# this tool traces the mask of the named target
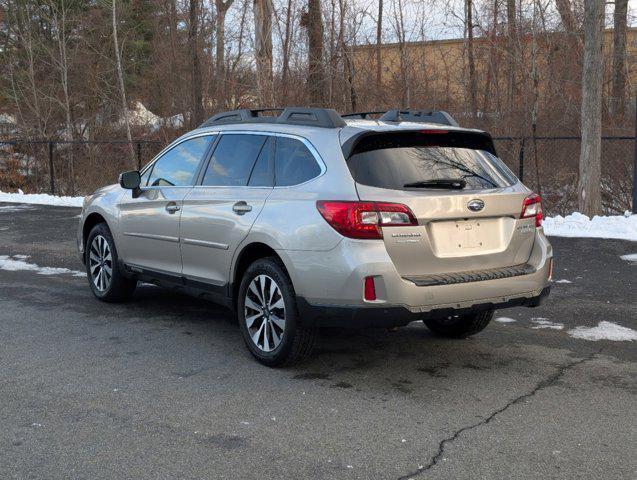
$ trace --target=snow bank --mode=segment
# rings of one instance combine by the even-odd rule
[[[627,261],[637,263],[637,253],[633,254],[629,254],[620,256],[621,259]]]
[[[77,207],[81,207],[83,203],[83,197],[57,196],[46,194],[25,194],[20,191],[17,193],[7,193],[0,191],[0,202],[22,203],[29,204],[42,204],[60,206]]]
[[[615,239],[621,239],[637,241],[637,215],[596,216],[591,219],[587,216],[576,212],[565,217],[559,216],[545,218],[543,224],[545,233],[550,236],[575,237],[589,237]]]
[[[571,336],[575,338],[593,341],[603,340],[618,341],[632,341],[637,340],[637,331],[619,325],[608,321],[600,321],[596,327],[588,327],[580,326],[566,332]]]
[[[32,271],[42,275],[49,275],[70,274],[76,277],[81,277],[86,276],[86,273],[59,267],[45,267],[32,263],[26,262],[25,260],[29,256],[21,255],[10,256],[4,255],[0,255],[0,269],[10,271]]]

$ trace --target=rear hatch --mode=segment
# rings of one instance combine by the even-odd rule
[[[374,132],[362,136],[345,152],[350,170],[356,183],[359,198],[364,201],[396,202],[410,207],[419,225],[383,227],[383,237],[387,250],[401,276],[411,276],[491,270],[525,264],[531,255],[535,236],[535,218],[520,219],[524,200],[530,193],[496,156],[490,136],[479,132],[432,130]]]

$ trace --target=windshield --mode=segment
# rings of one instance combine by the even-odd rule
[[[459,146],[457,141],[451,142],[446,134],[426,135],[416,134],[406,137],[389,139],[385,137],[381,140],[375,139],[357,147],[348,160],[348,164],[355,181],[362,184],[381,188],[406,190],[447,188],[476,190],[498,188],[510,186],[517,182],[515,175],[492,153],[481,148],[474,149],[464,141]]]

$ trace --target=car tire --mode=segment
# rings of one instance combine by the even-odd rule
[[[100,300],[111,303],[121,302],[130,298],[136,289],[137,281],[124,275],[122,268],[118,260],[117,250],[111,233],[106,223],[101,223],[94,226],[88,235],[84,251],[87,276],[92,293]]]
[[[248,267],[241,280],[237,303],[237,315],[241,331],[246,345],[251,354],[261,363],[270,367],[290,366],[299,362],[310,356],[316,342],[317,329],[301,326],[294,288],[281,262],[277,258],[269,257],[257,260]]]
[[[428,319],[423,321],[428,328],[437,335],[449,338],[465,338],[476,334],[484,329],[492,319],[494,310],[488,310],[486,311],[480,311],[439,319]]]

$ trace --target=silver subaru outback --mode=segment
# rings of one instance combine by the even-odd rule
[[[102,188],[85,199],[78,232],[78,246],[94,296],[109,303],[129,299],[139,281],[175,288],[217,301],[235,310],[248,349],[263,365],[276,366],[295,363],[311,353],[320,327],[396,327],[419,319],[437,335],[461,339],[485,329],[496,309],[515,306],[537,306],[549,293],[552,271],[552,249],[543,232],[541,200],[515,177],[497,156],[491,136],[481,131],[462,128],[445,112],[392,110],[374,119],[367,112],[342,116],[330,109],[286,108],[276,117],[257,110],[237,110],[216,115],[197,128],[174,141],[141,170],[122,173],[119,184]]]

